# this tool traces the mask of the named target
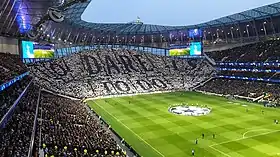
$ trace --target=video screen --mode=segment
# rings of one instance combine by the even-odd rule
[[[192,38],[200,38],[202,35],[202,30],[200,29],[193,29],[189,30],[189,37]]]
[[[170,49],[169,51],[169,55],[172,56],[186,56],[190,55],[190,48],[183,48],[179,49]]]
[[[201,42],[193,42],[189,43],[189,45],[183,46],[174,45],[170,45],[169,52],[169,56],[200,56],[202,53],[202,46]]]
[[[45,44],[29,41],[22,41],[22,58],[26,58],[24,59],[31,58],[54,58],[54,52],[55,52],[54,48],[54,44]]]
[[[190,55],[193,56],[200,56],[202,53],[202,46],[201,42],[191,42],[190,49]]]

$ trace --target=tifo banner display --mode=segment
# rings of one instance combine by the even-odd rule
[[[22,58],[54,58],[54,54],[55,50],[54,49],[54,45],[52,44],[45,44],[29,41],[22,41],[21,46],[22,44]]]

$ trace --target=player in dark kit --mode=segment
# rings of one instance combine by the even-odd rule
[[[195,152],[193,148],[192,150],[192,156],[196,155],[195,154]]]
[[[196,139],[195,142],[195,144],[198,144],[198,139]]]
[[[216,135],[214,134],[213,134],[213,138],[214,140]]]
[[[205,136],[203,132],[202,134],[202,138],[203,140]]]

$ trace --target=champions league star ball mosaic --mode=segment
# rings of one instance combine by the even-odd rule
[[[179,115],[190,116],[201,116],[209,114],[211,111],[211,109],[206,107],[194,106],[181,105],[177,105],[175,106],[169,107],[168,111],[171,113]]]

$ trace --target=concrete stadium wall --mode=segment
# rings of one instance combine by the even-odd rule
[[[17,55],[21,54],[19,52],[19,40],[17,39],[4,37],[0,36],[0,52],[5,53],[17,54]]]

